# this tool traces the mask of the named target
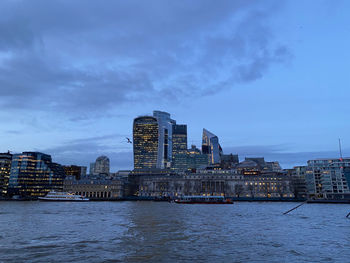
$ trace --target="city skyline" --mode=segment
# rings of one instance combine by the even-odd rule
[[[188,145],[200,146],[202,129],[206,128],[218,136],[224,152],[236,153],[242,158],[264,156],[268,161],[278,160],[284,168],[305,164],[307,160],[320,157],[333,158],[338,157],[338,137],[342,139],[344,156],[350,156],[350,138],[347,132],[350,127],[347,115],[349,111],[349,56],[348,47],[350,43],[349,33],[348,1],[327,1],[302,3],[297,1],[223,1],[219,3],[204,1],[200,5],[186,1],[142,3],[131,1],[123,4],[117,1],[97,5],[88,2],[42,1],[1,1],[0,6],[2,15],[0,21],[0,104],[4,110],[0,114],[3,124],[0,128],[0,152],[38,151],[51,154],[58,163],[89,166],[99,155],[107,155],[111,161],[111,170],[132,169],[132,145],[125,143],[125,137],[132,137],[132,118],[157,110],[170,112],[174,118],[188,125]]]

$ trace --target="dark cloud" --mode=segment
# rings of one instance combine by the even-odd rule
[[[121,103],[140,103],[163,100],[173,101],[177,98],[203,96],[233,87],[237,83],[253,81],[261,78],[273,64],[282,63],[291,57],[287,46],[276,43],[269,25],[270,18],[281,8],[279,1],[224,1],[216,2],[204,0],[200,3],[191,1],[106,1],[99,3],[80,1],[1,1],[0,6],[1,13],[0,22],[0,104],[7,107],[62,112],[76,118],[85,112],[92,112],[114,108]]]

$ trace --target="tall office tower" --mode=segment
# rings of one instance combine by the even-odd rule
[[[172,126],[172,155],[177,154],[186,154],[187,150],[187,125],[178,125],[176,124]]]
[[[7,194],[7,190],[9,181],[11,164],[12,160],[12,154],[8,153],[0,153],[0,197],[1,195],[6,196]]]
[[[45,154],[38,152],[24,152],[21,154],[14,154],[12,157],[12,161],[9,181],[8,190],[8,195],[12,196],[15,195],[34,198],[40,196],[45,196],[50,190],[63,191],[63,181],[65,177],[65,173],[63,168],[60,164],[53,163],[50,155]]]
[[[187,158],[187,125],[180,125],[174,124],[172,127],[172,164],[171,162],[172,169],[178,171],[183,170],[187,170],[188,165]]]
[[[202,146],[202,153],[204,154],[208,154],[210,164],[216,164],[220,163],[221,159],[222,149],[219,143],[219,140],[217,136],[205,129],[203,129]]]
[[[101,156],[96,159],[94,167],[94,173],[97,174],[104,174],[108,175],[110,171],[110,161],[108,157],[106,156]]]
[[[134,169],[138,169],[157,168],[158,147],[159,143],[158,128],[158,122],[155,117],[147,116],[143,116],[134,119],[133,126],[133,142],[134,164]]]
[[[160,111],[153,111],[153,116],[157,119],[159,127],[158,146],[157,164],[157,168],[165,168],[170,167],[170,165],[172,158],[172,126],[176,124],[176,121],[171,119],[169,113]]]

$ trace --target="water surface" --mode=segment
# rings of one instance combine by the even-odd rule
[[[350,211],[350,205],[320,204],[307,204],[285,216],[281,214],[296,205],[296,203],[260,203],[238,202],[233,205],[186,205],[158,202],[97,202],[75,203],[15,202],[0,202],[0,262],[145,262],[350,262],[350,219],[344,218]]]

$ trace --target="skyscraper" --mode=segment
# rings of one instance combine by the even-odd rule
[[[26,197],[32,197],[45,196],[50,190],[62,191],[63,187],[63,181],[65,177],[65,173],[63,168],[60,164],[53,163],[50,155],[45,154],[38,152],[24,152],[21,154],[14,154],[12,157],[12,161],[9,181],[8,190],[8,195],[18,195]]]
[[[185,154],[187,151],[187,125],[180,125],[176,124],[172,126],[172,154],[173,156],[176,154]]]
[[[153,117],[157,118],[158,124],[158,145],[157,164],[157,168],[165,168],[169,166],[172,159],[172,130],[173,130],[172,126],[176,124],[176,121],[171,119],[169,113],[160,111],[153,111]]]
[[[221,159],[222,149],[219,143],[219,140],[217,136],[205,129],[203,129],[202,146],[202,153],[204,154],[208,154],[210,164],[216,164],[220,163]]]
[[[147,116],[143,116],[134,119],[133,128],[133,141],[134,163],[134,169],[138,169],[157,168],[158,147],[159,143],[159,131],[158,127],[159,127],[157,119],[155,117]]]
[[[97,158],[94,165],[94,173],[97,174],[104,174],[108,175],[110,171],[110,161],[108,157],[106,156],[101,156]]]

